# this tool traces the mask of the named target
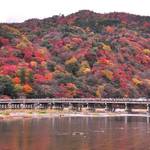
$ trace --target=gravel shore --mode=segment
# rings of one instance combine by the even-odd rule
[[[74,111],[66,109],[62,110],[50,110],[52,109],[44,110],[39,110],[41,109],[35,110],[31,110],[20,109],[16,110],[1,110],[0,113],[0,120],[4,120],[19,119],[36,118],[43,118],[60,117],[108,117],[125,116],[138,116],[149,117],[150,115],[150,114],[147,114],[145,110],[140,109],[136,110],[132,110],[132,113],[126,113],[122,110],[117,110],[114,112],[105,112],[105,111],[101,109],[94,111],[95,112],[85,110],[79,111]]]

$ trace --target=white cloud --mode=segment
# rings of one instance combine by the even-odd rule
[[[87,9],[102,13],[115,12],[113,11],[120,12],[127,12],[135,14],[143,15],[147,15],[150,16],[149,5],[150,7],[150,1],[148,0],[1,0],[0,11],[0,22],[18,22],[23,21],[30,18],[43,18],[61,14],[67,15],[74,12],[79,11],[77,10]]]

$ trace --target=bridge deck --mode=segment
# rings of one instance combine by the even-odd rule
[[[105,98],[49,98],[45,99],[0,99],[0,104],[4,103],[8,104],[6,103],[36,103],[34,104],[39,103],[65,103],[63,104],[68,103],[74,103],[87,104],[85,103],[90,104],[88,103],[97,104],[111,103],[116,104],[126,104],[124,103],[133,104],[150,104],[150,99],[143,98],[135,99],[131,99],[125,98],[121,99]]]

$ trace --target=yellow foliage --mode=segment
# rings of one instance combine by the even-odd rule
[[[73,64],[77,62],[77,59],[74,57],[70,58],[68,61],[67,59],[65,63],[66,65],[69,64]]]
[[[31,45],[31,43],[25,35],[22,35],[21,37],[21,41],[29,45],[30,43]]]
[[[90,72],[92,70],[89,68],[85,68],[84,70],[83,68],[83,73],[86,74]]]
[[[86,61],[82,61],[81,66],[82,67],[86,68],[90,68],[89,63]]]
[[[112,51],[111,47],[109,45],[103,44],[103,49],[105,50]]]
[[[136,78],[132,78],[132,82],[137,86],[142,84],[142,80],[141,82],[140,80]]]
[[[113,72],[108,70],[102,70],[102,75],[107,78],[107,79],[112,80],[113,76]]]
[[[19,49],[23,49],[27,47],[27,44],[21,41],[22,42],[18,43],[16,47]]]
[[[98,86],[96,91],[96,95],[97,97],[101,97],[102,94],[104,90],[104,86],[102,85],[100,86]]]
[[[3,25],[2,28],[9,31],[10,32],[14,34],[19,36],[20,35],[21,35],[20,31],[17,29],[13,27],[11,27],[7,25]]]
[[[67,44],[64,46],[64,50],[69,50],[73,48],[73,45],[69,43],[70,44]]]
[[[19,49],[23,49],[31,45],[31,43],[24,34],[23,36],[22,34],[21,38],[20,43],[18,43],[16,47]]]
[[[144,54],[149,55],[150,55],[150,49],[145,49],[143,50]]]
[[[81,64],[80,71],[79,72],[83,74],[86,74],[90,72],[91,70],[89,65],[87,61],[83,61]]]
[[[17,92],[21,92],[23,87],[19,84],[15,84],[14,87],[15,91]]]

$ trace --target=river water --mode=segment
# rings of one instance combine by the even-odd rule
[[[150,150],[150,125],[148,117],[131,117],[102,117],[101,118],[95,117],[62,117],[37,119],[13,120],[6,121],[0,120],[0,150]]]

